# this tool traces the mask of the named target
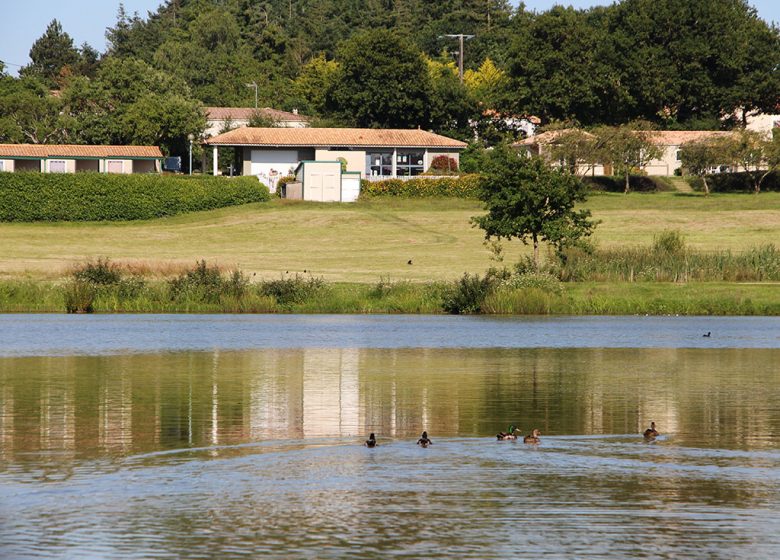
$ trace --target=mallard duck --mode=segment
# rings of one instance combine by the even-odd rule
[[[531,434],[527,435],[523,438],[523,442],[529,444],[539,444],[541,441],[539,437],[542,433],[537,429],[533,429]]]
[[[650,427],[644,431],[643,436],[647,439],[652,439],[658,436],[659,432],[656,430],[655,423],[651,421]]]
[[[432,445],[432,442],[428,437],[427,431],[423,431],[421,437],[417,441],[417,445],[419,445],[424,448],[429,447],[427,446]]]
[[[517,436],[515,432],[519,431],[518,430],[515,425],[510,425],[507,432],[499,432],[497,435],[497,440],[516,440]]]
[[[374,433],[369,434],[369,439],[365,441],[366,448],[367,447],[372,448],[377,446],[376,438]]]

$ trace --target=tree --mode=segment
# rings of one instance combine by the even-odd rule
[[[67,33],[63,32],[62,27],[58,20],[54,19],[49,24],[44,34],[33,43],[29,55],[32,63],[21,69],[20,75],[37,77],[44,81],[50,88],[58,87],[58,79],[63,68],[75,66],[80,60],[80,53],[75,47],[72,39]]]
[[[430,81],[426,65],[421,53],[414,47],[391,31],[379,29],[374,31],[361,33],[346,41],[340,49],[337,59],[340,65],[333,84],[327,95],[327,107],[346,121],[362,127],[407,128],[428,125],[428,114]]]
[[[522,156],[505,143],[487,155],[483,168],[483,180],[480,197],[486,206],[487,215],[472,218],[472,222],[485,231],[486,239],[519,239],[526,245],[531,240],[534,250],[534,262],[537,268],[539,263],[539,241],[546,241],[559,250],[591,234],[596,224],[589,220],[590,210],[573,210],[576,203],[585,201],[587,189],[579,179],[565,170],[551,167],[542,158]]]
[[[780,139],[777,135],[771,137],[756,131],[744,129],[731,134],[723,143],[723,153],[727,159],[743,169],[749,176],[753,185],[755,194],[759,193],[764,179],[775,170],[780,169]]]
[[[682,145],[680,151],[680,157],[683,168],[689,173],[702,179],[705,195],[707,197],[710,193],[709,186],[707,182],[707,176],[715,166],[726,161],[723,148],[723,142],[719,140],[709,139],[704,140],[689,142]]]
[[[624,193],[628,193],[630,188],[629,179],[632,171],[641,171],[650,161],[661,158],[664,150],[653,141],[654,132],[647,123],[636,122],[615,127],[599,127],[595,132],[600,147],[601,161],[613,165],[616,172],[625,176],[625,186]]]
[[[545,156],[551,164],[558,163],[569,172],[580,177],[587,175],[599,161],[601,154],[598,138],[594,135],[576,127],[569,127],[567,122],[562,124],[545,127],[545,132],[553,132],[555,135],[548,145]]]

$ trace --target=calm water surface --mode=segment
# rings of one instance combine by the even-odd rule
[[[605,318],[503,319],[434,317],[12,316],[0,316],[0,558],[46,558],[407,557],[525,558],[626,557],[777,558],[780,550],[780,320],[763,318]],[[543,432],[540,446],[495,441],[495,433],[510,424]],[[663,435],[649,443],[638,434],[654,420]],[[426,450],[413,444],[425,428],[435,443]],[[370,431],[377,434],[380,446],[371,450],[359,445]]]

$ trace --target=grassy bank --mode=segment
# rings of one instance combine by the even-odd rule
[[[482,312],[491,314],[642,315],[780,315],[780,283],[737,284],[733,283],[654,283],[585,282],[564,284],[559,294],[532,288],[519,289],[501,288],[486,298]],[[443,283],[420,284],[407,282],[366,284],[340,283],[326,285],[301,301],[280,302],[276,297],[265,295],[252,288],[241,298],[226,296],[210,302],[197,298],[171,298],[167,282],[149,282],[138,294],[122,294],[116,289],[104,290],[95,297],[93,311],[97,313],[284,313],[412,313],[435,314],[444,313],[443,303],[449,286]],[[65,313],[67,283],[58,282],[0,281],[0,312],[22,312]]]
[[[483,212],[477,201],[445,199],[376,199],[349,205],[306,203],[279,200],[139,222],[41,223],[0,223],[0,276],[7,278],[55,279],[63,277],[71,267],[87,259],[105,256],[153,274],[165,275],[201,258],[266,278],[305,270],[332,282],[375,283],[380,277],[418,282],[452,280],[467,272],[482,272],[491,265],[490,256],[483,245],[483,233],[469,224],[470,218]],[[681,230],[690,248],[705,251],[723,250],[742,251],[780,238],[780,194],[700,196],[660,193],[652,194],[602,194],[592,196],[586,204],[600,222],[593,240],[599,248],[610,249],[650,243],[655,235],[665,229]],[[528,248],[516,242],[505,245],[508,264],[528,253]]]

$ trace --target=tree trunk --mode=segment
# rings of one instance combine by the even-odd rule
[[[532,236],[533,240],[534,256],[534,263],[535,271],[539,271],[539,262],[538,251],[539,247],[537,234],[535,232]]]
[[[627,194],[629,191],[629,180],[630,176],[629,172],[626,172],[625,179],[625,185],[624,194]]]
[[[703,183],[705,196],[708,196],[710,193],[706,177],[706,175],[702,175],[702,179]]]

